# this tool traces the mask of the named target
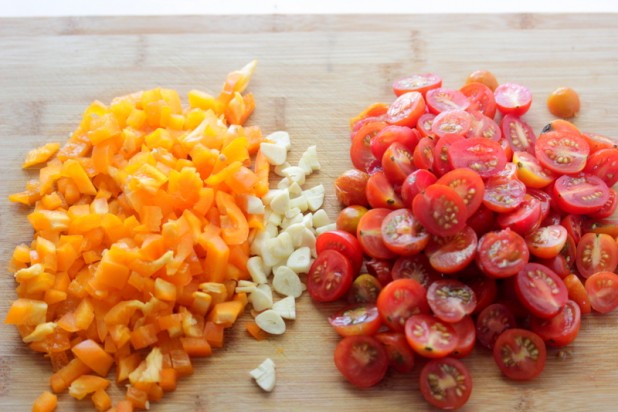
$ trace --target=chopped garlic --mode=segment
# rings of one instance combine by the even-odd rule
[[[281,315],[272,309],[269,309],[262,312],[255,317],[255,320],[258,326],[263,330],[268,333],[278,335],[283,334],[286,330],[286,325]]]
[[[258,386],[265,391],[269,392],[273,390],[275,386],[276,381],[276,377],[275,370],[276,366],[274,362],[269,358],[265,359],[258,367],[249,372],[250,376],[254,379]]]

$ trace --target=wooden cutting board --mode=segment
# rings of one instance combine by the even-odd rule
[[[115,96],[158,86],[176,88],[185,93],[193,87],[216,93],[227,73],[256,58],[260,62],[250,87],[256,97],[257,109],[251,121],[267,132],[285,128],[293,138],[292,160],[297,160],[305,147],[316,142],[323,167],[310,183],[324,182],[327,190],[326,209],[333,219],[339,209],[331,182],[349,166],[348,119],[372,102],[393,100],[389,85],[397,77],[414,72],[436,72],[443,76],[445,86],[459,88],[468,73],[476,69],[492,70],[501,82],[514,81],[530,86],[536,100],[526,117],[537,132],[551,118],[543,101],[555,87],[567,85],[579,90],[583,109],[575,122],[584,130],[616,136],[616,92],[618,88],[618,15],[486,15],[290,16],[241,16],[0,19],[0,142],[1,207],[0,216],[0,312],[3,318],[14,295],[14,281],[6,269],[14,244],[30,240],[31,231],[25,217],[27,210],[7,202],[7,194],[21,190],[30,175],[19,168],[26,151],[48,141],[61,141],[75,128],[86,105],[96,98],[107,103]],[[418,392],[418,368],[409,375],[390,374],[375,389],[359,390],[346,383],[335,369],[332,359],[337,338],[325,319],[337,306],[314,304],[305,295],[299,300],[298,317],[285,335],[258,342],[246,336],[241,323],[226,335],[227,345],[210,358],[196,361],[196,372],[151,410],[160,411],[344,410],[429,410]],[[503,379],[488,352],[479,349],[465,360],[475,382],[472,396],[464,411],[613,411],[618,401],[618,313],[605,316],[586,316],[578,340],[562,351],[550,350],[545,371],[535,382],[517,383]],[[48,388],[49,362],[24,347],[12,326],[0,325],[0,411],[26,411],[39,393]],[[278,383],[275,391],[267,395],[254,385],[247,372],[269,356],[278,365]],[[77,402],[63,394],[59,411],[90,410],[90,401]]]

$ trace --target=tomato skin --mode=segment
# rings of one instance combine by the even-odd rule
[[[618,275],[612,272],[602,271],[594,274],[587,278],[584,285],[590,300],[591,308],[597,312],[602,313],[610,313],[618,307]]]
[[[586,314],[591,313],[592,309],[589,297],[584,285],[576,274],[570,274],[563,279],[568,291],[568,295],[569,299],[577,303],[579,307],[582,314]]]
[[[453,358],[444,358],[429,361],[423,368],[420,375],[420,390],[425,400],[432,406],[442,409],[456,409],[462,407],[468,400],[471,394],[473,384],[468,370],[462,362]],[[438,385],[435,383],[436,377]]]
[[[371,258],[364,263],[370,275],[374,276],[378,280],[382,287],[390,283],[393,279],[391,272],[393,265],[393,261],[386,259],[381,259]]]
[[[587,233],[582,236],[581,241],[577,244],[576,261],[576,266],[580,275],[585,278],[588,278],[595,273],[603,271],[614,272],[618,266],[618,245],[613,237],[609,235],[601,233]]]
[[[316,241],[316,252],[319,254],[326,250],[331,249],[338,251],[348,258],[352,266],[353,275],[356,276],[359,272],[363,261],[363,257],[361,249],[361,245],[355,236],[345,231],[339,230],[333,230],[324,232],[317,236]]]
[[[381,325],[381,319],[377,307],[373,304],[356,304],[343,309],[330,317],[328,320],[338,334],[342,337],[360,335],[374,335],[379,329]]]
[[[457,358],[462,358],[468,356],[473,351],[476,340],[476,330],[474,322],[470,316],[466,316],[459,321],[451,324],[457,336],[457,347],[451,352],[450,356]]]
[[[507,306],[501,303],[493,303],[481,311],[478,316],[476,322],[476,336],[479,343],[485,348],[493,350],[497,339],[505,330],[513,328],[517,325],[515,317]]]
[[[500,112],[505,115],[510,114],[517,116],[521,116],[527,112],[531,105],[532,101],[532,95],[530,91],[527,87],[514,83],[501,83],[494,91],[494,95],[497,107]]]
[[[417,169],[408,175],[401,186],[401,197],[406,207],[411,208],[414,197],[425,189],[430,185],[436,183],[437,177],[431,172],[425,169]]]
[[[481,205],[474,215],[470,216],[467,220],[467,224],[476,232],[478,237],[480,237],[486,233],[493,230],[498,228],[495,224],[495,213],[489,209],[483,204]]]
[[[370,143],[373,137],[388,124],[382,121],[373,121],[365,124],[352,134],[352,142],[350,148],[350,157],[354,167],[361,171],[368,172],[374,169],[379,164],[379,160],[375,157],[371,151]]]
[[[486,178],[495,175],[505,168],[507,161],[506,154],[498,142],[483,138],[470,138],[468,139],[461,139],[452,143],[448,148],[448,159],[453,169],[465,167],[472,169],[479,174],[482,178]]]
[[[489,118],[494,118],[497,108],[493,90],[483,83],[477,82],[471,82],[463,86],[460,90],[469,100],[470,104],[467,110],[472,111],[479,111]]]
[[[414,74],[395,80],[392,85],[393,90],[396,96],[399,96],[405,93],[415,91],[420,93],[424,96],[428,90],[441,87],[442,83],[441,77],[434,73],[423,73],[419,74]]]
[[[529,188],[541,189],[549,185],[558,177],[555,173],[543,168],[534,155],[527,152],[514,152],[513,157],[513,161],[517,166],[517,177]]]
[[[363,273],[354,280],[348,292],[347,299],[348,303],[353,304],[359,304],[376,303],[378,295],[382,288],[382,286],[376,277],[368,273]]]
[[[616,138],[609,136],[602,135],[595,133],[583,132],[582,135],[587,141],[590,147],[590,154],[594,153],[599,150],[603,149],[612,148],[618,148],[618,142]]]
[[[398,209],[404,207],[403,202],[396,192],[392,184],[388,179],[383,171],[377,171],[368,177],[366,189],[366,197],[369,204],[372,208],[379,208]]]
[[[565,228],[560,225],[550,225],[552,226],[541,227],[533,231],[526,235],[526,242],[531,254],[538,257],[547,259],[552,258],[558,255],[566,242],[568,234]]]
[[[618,150],[616,147],[606,148],[591,152],[583,172],[594,175],[602,179],[606,183],[608,187],[611,187],[618,183]]]
[[[511,379],[520,381],[531,380],[537,377],[543,370],[545,366],[547,353],[544,341],[536,333],[523,329],[512,328],[507,330],[500,335],[497,340],[493,350],[494,358],[502,373],[507,377]]]
[[[359,221],[357,229],[357,237],[365,254],[376,259],[389,259],[395,256],[393,252],[385,246],[381,232],[381,223],[391,211],[390,209],[382,208],[373,208],[363,215]]]
[[[442,358],[447,356],[457,347],[457,337],[453,328],[450,323],[442,321],[432,315],[426,314],[416,314],[407,319],[405,326],[405,335],[409,344],[415,352],[424,357],[429,358]]]
[[[531,318],[530,323],[531,330],[541,337],[548,346],[557,347],[562,347],[567,345],[574,341],[579,332],[581,324],[581,310],[576,302],[569,300],[557,315],[550,319],[545,319],[534,317]]]
[[[522,119],[520,117],[507,114],[502,119],[500,124],[503,136],[506,138],[513,152],[527,152],[531,154],[535,153],[534,151],[536,136],[531,126]]]
[[[613,215],[616,210],[618,206],[618,193],[614,189],[610,187],[609,189],[609,198],[605,205],[598,210],[592,213],[588,213],[588,217],[592,219],[602,219],[607,218]]]
[[[470,128],[472,120],[471,116],[468,112],[461,110],[448,110],[440,113],[433,119],[431,132],[440,138],[449,134],[466,135]]]
[[[350,119],[349,124],[352,131],[358,130],[362,125],[365,121],[370,120],[368,121],[382,120],[386,113],[388,109],[388,105],[384,103],[376,102],[378,103],[372,103],[356,116]]]
[[[547,99],[546,103],[549,110],[554,116],[564,118],[572,118],[580,111],[580,101],[579,96],[576,91],[569,87],[559,87],[550,93]]]
[[[334,361],[337,368],[346,379],[355,386],[362,388],[367,388],[375,385],[383,379],[388,369],[388,359],[386,351],[382,343],[371,336],[363,336],[359,335],[346,337],[339,341],[335,349],[334,356]]]
[[[406,208],[393,211],[386,216],[381,225],[382,238],[386,247],[398,255],[409,256],[417,254],[422,251],[429,242],[430,237],[411,210]]]
[[[421,137],[425,137],[432,134],[432,128],[433,122],[436,116],[436,115],[432,113],[427,112],[422,115],[417,122],[416,128],[419,132]]]
[[[498,292],[497,281],[493,278],[480,274],[464,280],[464,281],[474,292],[477,299],[477,303],[473,313],[475,315],[479,314],[480,312],[491,304],[495,302]]]
[[[393,184],[399,185],[403,183],[407,176],[417,169],[413,166],[413,153],[409,148],[398,142],[393,142],[386,150],[383,155],[381,164],[385,174],[389,181]]]
[[[358,223],[361,217],[366,213],[368,209],[366,207],[358,205],[354,205],[352,206],[348,206],[342,209],[339,213],[336,220],[336,226],[338,230],[343,230],[354,235],[356,235]]]
[[[319,254],[313,263],[307,276],[307,291],[314,301],[321,302],[331,302],[337,300],[345,295],[351,286],[353,278],[352,271],[352,266],[349,260],[342,254],[336,250],[328,249]]]
[[[475,213],[482,204],[485,191],[485,185],[479,174],[467,168],[458,168],[448,172],[439,178],[436,183],[450,187],[458,193],[466,205],[467,213],[466,220]]]
[[[372,153],[376,159],[382,159],[385,152],[392,143],[398,142],[410,150],[413,151],[420,139],[420,134],[418,130],[403,126],[389,125],[380,130],[371,140],[370,147]]]
[[[365,172],[355,169],[349,169],[341,174],[335,181],[335,190],[336,196],[340,203],[346,206],[358,205],[363,206],[369,206],[366,195],[366,188],[369,175]]]
[[[413,201],[412,208],[414,214],[429,233],[441,236],[450,236],[456,234],[466,226],[465,222],[467,211],[465,203],[455,190],[443,185],[433,184],[426,188],[425,191],[416,196]]]
[[[431,266],[438,271],[448,274],[456,273],[468,266],[474,259],[476,255],[478,241],[477,236],[473,229],[466,225],[460,232],[452,236],[446,237],[433,236],[426,248],[425,252],[429,259]]]
[[[438,139],[435,145],[434,150],[434,157],[433,170],[437,176],[441,176],[454,168],[449,161],[449,147],[457,141],[464,140],[464,136],[455,134],[448,134]]]
[[[468,75],[465,83],[468,84],[474,82],[478,82],[483,84],[490,88],[493,92],[497,88],[499,84],[495,76],[492,72],[485,70],[475,70]]]
[[[408,344],[404,334],[395,332],[382,332],[375,335],[376,339],[383,343],[386,350],[389,362],[389,366],[396,371],[400,373],[407,373],[413,370],[415,363],[415,357],[414,353]]]
[[[583,170],[586,164],[590,150],[588,143],[580,134],[554,131],[540,134],[534,148],[535,155],[541,165],[550,170],[557,173],[566,173],[570,174],[577,173]]]
[[[390,106],[386,114],[386,122],[393,125],[403,126],[407,126],[411,128],[415,127],[420,116],[425,112],[426,104],[422,94],[416,91],[412,91],[400,95]]]
[[[420,253],[413,256],[402,256],[396,259],[392,267],[391,275],[393,280],[398,279],[413,279],[419,282],[423,287],[428,288],[430,284],[439,279],[441,279],[441,275],[431,265],[427,257],[424,253]]]
[[[455,279],[444,279],[433,282],[427,289],[427,301],[435,316],[444,322],[453,323],[461,321],[465,316],[469,315],[474,311],[477,302],[475,293],[469,286]]]
[[[470,128],[466,135],[467,138],[484,138],[495,141],[500,141],[502,138],[502,133],[500,128],[493,118],[489,117],[478,111],[470,111],[471,119],[472,119]]]
[[[541,214],[541,204],[538,199],[526,193],[523,200],[516,209],[507,213],[499,215],[496,219],[496,221],[501,228],[508,228],[522,235],[525,235],[536,228],[540,225],[542,215]]]
[[[430,312],[426,296],[426,290],[418,281],[411,279],[396,279],[385,286],[380,293],[378,297],[377,306],[384,324],[388,326],[392,331],[399,332],[403,332],[405,328],[406,322],[411,316],[418,314],[425,314]]]
[[[528,263],[515,277],[515,292],[521,303],[535,316],[546,319],[554,317],[563,307],[568,299],[568,292],[561,278],[548,268],[538,263]]]
[[[447,110],[465,110],[469,107],[470,103],[466,96],[460,91],[440,87],[430,90],[426,94],[426,100],[427,106],[430,112],[436,114],[436,115]]]
[[[422,137],[415,149],[413,153],[413,160],[414,166],[418,169],[426,169],[433,172],[433,167],[435,160],[434,156],[435,146],[435,140],[431,137]]]
[[[517,233],[507,228],[500,231],[489,232],[481,237],[478,244],[477,264],[486,275],[495,278],[503,278],[515,275],[522,270],[529,260],[529,250],[523,237]]]

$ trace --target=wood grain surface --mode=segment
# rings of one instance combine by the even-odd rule
[[[459,87],[469,72],[480,68],[492,70],[500,81],[520,82],[530,87],[536,99],[527,118],[537,132],[551,117],[545,107],[545,98],[555,87],[567,85],[579,90],[583,108],[575,122],[584,130],[617,136],[616,95],[618,88],[618,15],[521,15],[255,16],[143,17],[0,19],[0,203],[0,313],[3,318],[14,296],[14,281],[6,268],[14,244],[30,241],[31,230],[25,218],[27,209],[8,203],[7,194],[21,190],[30,173],[19,168],[26,151],[48,141],[62,141],[75,128],[86,105],[96,98],[107,103],[115,96],[158,86],[175,88],[185,93],[193,87],[216,93],[228,72],[258,58],[258,67],[249,89],[256,95],[257,109],[250,122],[268,132],[287,129],[293,138],[292,160],[297,160],[305,147],[316,142],[323,168],[310,182],[323,182],[327,189],[326,209],[333,219],[339,210],[332,184],[335,177],[352,165],[349,160],[348,120],[373,101],[392,101],[390,85],[395,78],[413,72],[433,71],[442,75],[446,86]],[[314,305],[306,295],[299,300],[298,317],[285,335],[257,343],[241,330],[243,321],[227,334],[227,345],[208,359],[196,361],[196,374],[180,382],[178,390],[150,408],[154,411],[247,411],[268,410],[297,411],[430,410],[418,392],[418,368],[409,375],[390,374],[378,387],[360,391],[347,384],[335,369],[332,358],[337,338],[325,319],[337,305]],[[550,350],[545,371],[535,382],[515,383],[503,379],[488,352],[478,349],[464,361],[472,373],[475,389],[464,411],[614,411],[618,402],[618,313],[605,316],[586,316],[578,340],[562,351]],[[0,411],[29,411],[35,396],[48,387],[49,363],[23,345],[13,327],[0,325]],[[273,393],[265,394],[251,380],[247,372],[269,356],[278,366],[278,384]],[[60,399],[59,411],[90,410],[90,401],[77,402],[65,394]],[[112,390],[119,397],[121,387]]]

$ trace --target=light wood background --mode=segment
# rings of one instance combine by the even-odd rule
[[[6,265],[15,243],[30,241],[31,231],[25,217],[27,210],[7,202],[7,194],[21,190],[30,173],[19,170],[26,151],[48,141],[62,141],[77,124],[83,110],[94,98],[108,103],[114,96],[158,86],[175,88],[184,93],[195,87],[216,93],[228,72],[258,58],[258,67],[250,87],[256,97],[257,109],[250,123],[260,125],[265,132],[286,128],[293,137],[292,159],[296,161],[306,146],[317,142],[323,169],[311,182],[323,182],[327,189],[327,212],[334,219],[338,209],[331,181],[349,166],[348,119],[374,101],[391,101],[391,81],[410,72],[439,72],[446,86],[458,88],[472,69],[490,69],[501,80],[529,85],[536,99],[527,118],[537,132],[551,117],[545,107],[545,98],[555,87],[567,85],[579,90],[583,107],[576,122],[582,129],[617,136],[618,44],[618,14],[586,15],[487,15],[298,16],[275,15],[269,16],[131,17],[0,19],[0,213],[0,311],[2,318],[14,296],[14,283]],[[418,392],[418,369],[408,375],[391,374],[375,388],[360,391],[347,384],[335,369],[332,358],[337,338],[325,319],[336,306],[314,305],[306,295],[299,301],[298,316],[284,336],[260,342],[251,339],[238,327],[228,333],[226,346],[210,358],[196,361],[196,374],[180,383],[178,390],[150,408],[155,411],[351,410],[430,410]],[[464,411],[615,411],[618,397],[618,314],[585,317],[579,338],[561,354],[551,349],[545,373],[533,383],[513,383],[502,378],[489,353],[479,350],[463,361],[470,367],[474,382],[473,394]],[[12,326],[0,325],[0,411],[28,411],[34,398],[48,386],[49,366],[46,360],[24,347]],[[278,365],[278,383],[274,392],[265,395],[252,382],[247,372],[269,356]],[[77,402],[63,395],[59,411],[90,410],[90,401]]]

